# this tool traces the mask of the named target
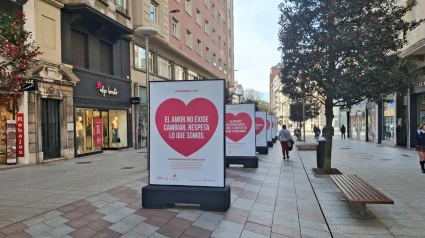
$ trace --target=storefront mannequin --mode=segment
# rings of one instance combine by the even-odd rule
[[[76,136],[77,136],[78,149],[77,153],[79,153],[83,150],[84,138],[84,128],[82,122],[82,118],[81,116],[77,118],[76,128],[77,132]]]
[[[114,120],[112,122],[112,130],[113,134],[112,143],[116,143],[120,142],[118,140],[118,117],[114,117]]]

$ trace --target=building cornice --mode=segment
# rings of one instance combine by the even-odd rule
[[[50,4],[51,5],[61,9],[62,8],[64,7],[64,4],[59,1],[55,0],[42,0]]]
[[[423,38],[402,52],[401,51],[400,57],[404,58],[409,56],[414,52],[418,50],[423,47],[425,47],[425,38]]]

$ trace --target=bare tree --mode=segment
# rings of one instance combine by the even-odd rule
[[[244,90],[244,100],[247,101],[260,101],[262,98],[262,94],[261,92],[251,88]]]

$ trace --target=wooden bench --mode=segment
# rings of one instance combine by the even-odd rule
[[[361,206],[359,214],[352,214],[353,217],[361,219],[373,219],[376,217],[366,210],[366,204],[394,204],[394,201],[389,198],[374,187],[362,179],[357,175],[331,175],[330,177],[339,188],[344,194],[349,202],[353,204],[360,204]]]

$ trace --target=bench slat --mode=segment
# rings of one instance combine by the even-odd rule
[[[389,198],[378,190],[362,179],[356,175],[330,175],[331,178],[339,188],[346,196],[350,203],[357,204],[394,204],[394,201]]]

